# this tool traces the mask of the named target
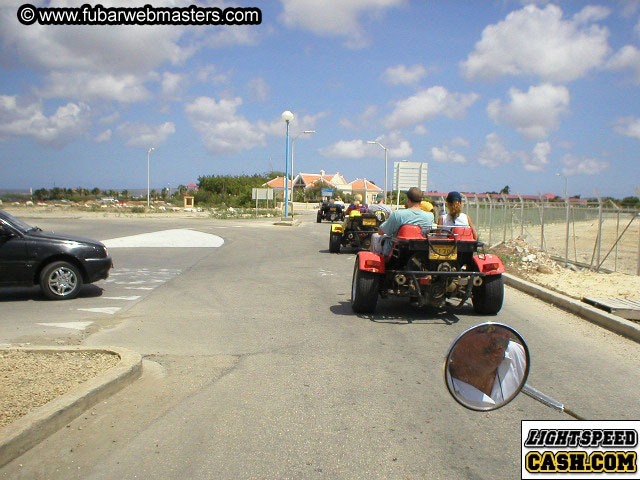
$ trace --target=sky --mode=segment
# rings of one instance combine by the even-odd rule
[[[21,25],[16,14],[23,0],[0,0],[0,189],[74,188],[129,189],[146,188],[148,158],[152,189],[196,183],[202,175],[250,174],[285,170],[285,124],[280,113],[290,109],[295,173],[340,172],[349,181],[364,177],[384,187],[384,149],[366,142],[377,141],[388,149],[388,182],[391,189],[393,161],[428,162],[429,191],[497,192],[507,185],[512,193],[562,195],[566,184],[569,195],[622,197],[635,195],[640,185],[640,1],[537,1],[283,0],[240,2],[161,0],[100,0],[103,6],[163,6],[258,7],[262,13],[261,25],[199,26],[69,26]],[[29,0],[36,7],[78,7],[88,0]]]

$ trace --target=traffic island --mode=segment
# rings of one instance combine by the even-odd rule
[[[142,372],[142,359],[141,355],[123,348],[107,347],[81,347],[67,346],[63,347],[50,347],[6,348],[1,351],[19,351],[36,355],[49,354],[57,354],[65,352],[104,354],[118,355],[119,360],[116,365],[75,387],[63,395],[52,400],[8,425],[0,430],[0,468],[15,459],[70,422],[94,405],[112,395],[139,377]]]
[[[279,221],[275,222],[274,225],[285,226],[296,226],[300,225],[300,221],[291,217],[282,217]]]

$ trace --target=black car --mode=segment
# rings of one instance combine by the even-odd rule
[[[0,209],[0,286],[30,286],[39,284],[45,296],[53,300],[70,299],[77,296],[83,284],[108,278],[109,272],[113,265],[106,248],[101,242],[91,239],[43,231],[37,227],[33,227],[5,212]]]

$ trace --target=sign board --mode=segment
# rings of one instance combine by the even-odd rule
[[[267,188],[252,188],[252,200],[273,200],[273,189]]]
[[[422,191],[428,191],[428,174],[428,163],[424,162],[414,162],[403,161],[399,162],[394,162],[393,185],[393,190],[398,190],[405,191],[412,187],[417,187]]]
[[[324,197],[333,197],[333,189],[331,189],[323,188],[321,191],[321,196]]]

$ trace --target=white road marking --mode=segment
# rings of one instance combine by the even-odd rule
[[[321,268],[319,272],[321,276],[335,276],[335,273],[333,272],[327,271],[322,269]]]
[[[176,248],[195,248],[199,247],[212,248],[216,248],[222,246],[224,242],[222,238],[216,235],[201,232],[188,229],[170,229],[161,231],[111,239],[101,241],[109,248],[137,248],[141,247]]]
[[[79,330],[83,330],[94,322],[65,322],[63,323],[37,323],[37,325],[57,327],[64,328]]]
[[[114,314],[122,308],[119,307],[105,307],[101,308],[80,308],[76,310],[83,311],[84,311],[96,313],[103,313],[112,315]]]
[[[152,290],[156,287],[124,287],[124,289],[129,290]]]
[[[139,280],[141,281],[137,281],[119,282],[115,282],[116,284],[121,285],[129,285],[142,284],[146,282],[143,280]]]
[[[118,297],[101,297],[99,298],[110,300],[125,300],[132,301],[141,298],[140,296],[122,296]]]

